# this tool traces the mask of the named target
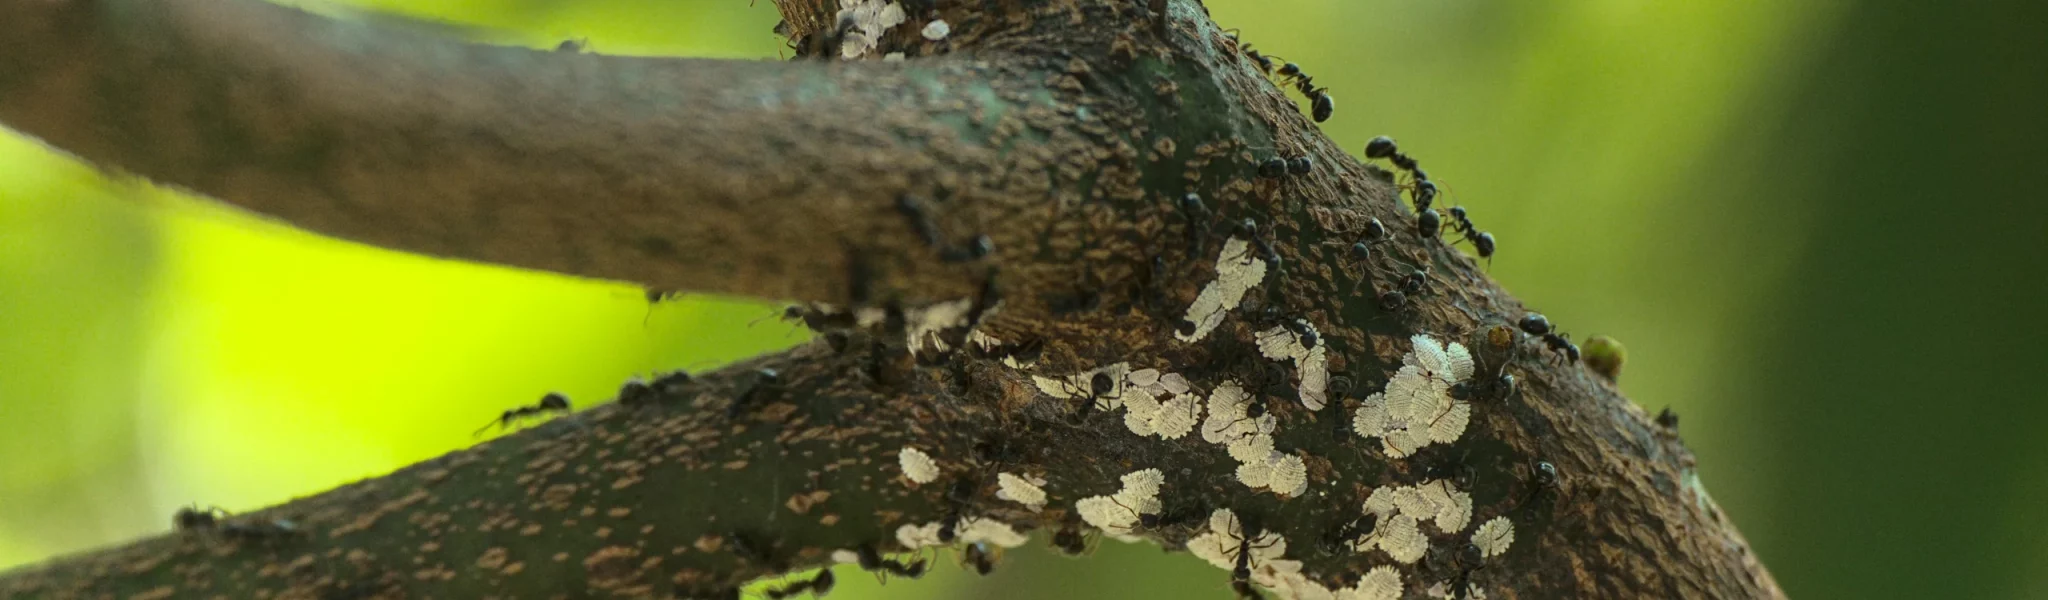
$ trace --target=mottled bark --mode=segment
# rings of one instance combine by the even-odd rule
[[[1128,472],[1158,468],[1164,479],[1155,521],[1122,532],[1181,548],[1209,529],[1212,510],[1228,508],[1287,540],[1287,550],[1250,566],[1283,597],[1345,592],[1376,566],[1398,573],[1404,596],[1478,589],[1493,597],[1760,597],[1780,592],[1693,478],[1690,453],[1601,380],[1519,335],[1498,346],[1488,332],[1525,312],[1444,239],[1418,234],[1388,172],[1361,163],[1330,143],[1191,1],[936,2],[953,34],[933,43],[918,34],[933,15],[914,13],[879,44],[910,59],[771,63],[612,57],[466,45],[334,22],[246,0],[0,0],[0,121],[92,162],[178,185],[321,232],[405,250],[681,289],[864,308],[868,321],[801,348],[577,414],[384,476],[252,514],[0,576],[0,596],[480,597],[596,594],[717,596],[752,578],[831,562],[836,549],[900,550],[920,525],[986,518],[1021,530],[1073,528],[1082,498],[1115,495]],[[1308,486],[1296,497],[1241,482],[1239,460],[1198,431],[1175,439],[1138,435],[1127,422],[1146,376],[1114,379],[1110,406],[1088,409],[1086,372],[1118,364],[1183,376],[1198,397],[1241,384],[1275,417],[1272,458],[1300,461]],[[1472,401],[1471,426],[1454,440],[1401,458],[1349,429],[1354,413],[1393,378],[1418,333],[1471,347],[1482,381],[1505,371],[1522,383],[1507,399]],[[1470,519],[1449,532],[1424,526],[1428,551],[1417,560],[1330,543],[1376,490],[1440,480],[1471,496]],[[1184,316],[1222,269],[1218,252],[1254,239],[1250,258],[1270,269],[1212,332],[1178,337]],[[1297,319],[1314,327],[1329,370],[1356,384],[1312,411],[1306,362],[1269,360],[1255,338]],[[822,2],[779,2],[800,45],[824,48],[835,20]],[[1461,556],[1477,525],[1498,516],[1514,522],[1515,543],[1477,562]],[[998,473],[1041,478],[1050,502],[1039,510],[997,496]],[[1395,231],[1365,262],[1347,250],[1373,217]],[[1378,294],[1419,268],[1426,282],[1404,307],[1382,307]],[[1279,156],[1311,158],[1311,174],[1259,179],[1257,163]],[[934,458],[936,478],[917,484],[898,462],[905,446]],[[245,540],[233,532],[288,517],[300,531]],[[1557,487],[1538,486],[1537,464],[1555,465]],[[1189,191],[1205,199],[1203,212],[1179,207]],[[1082,373],[1079,386],[1034,382]]]

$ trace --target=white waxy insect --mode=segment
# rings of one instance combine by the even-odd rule
[[[1399,514],[1388,520],[1376,534],[1378,547],[1396,561],[1404,563],[1414,563],[1426,553],[1428,546],[1427,538],[1420,531],[1417,520],[1413,515]]]
[[[1194,330],[1186,333],[1175,331],[1176,339],[1185,342],[1193,342],[1202,339],[1220,325],[1225,316],[1240,304],[1246,292],[1260,283],[1265,277],[1267,266],[1264,261],[1254,257],[1248,241],[1232,237],[1225,242],[1216,264],[1218,278],[1206,285],[1188,310],[1185,320],[1194,323]]]
[[[941,539],[939,533],[944,524],[937,522],[920,525],[906,524],[899,527],[896,532],[896,538],[899,544],[910,550],[928,546],[940,546],[945,544]]]
[[[1400,600],[1403,590],[1402,577],[1399,571],[1389,565],[1381,565],[1373,568],[1363,575],[1355,585],[1340,592],[1338,596],[1339,600]]]
[[[940,471],[935,461],[928,455],[917,448],[906,446],[899,451],[899,463],[906,478],[915,483],[921,484],[933,482],[938,478]]]
[[[1114,495],[1086,497],[1076,502],[1076,511],[1087,523],[1121,539],[1135,539],[1128,536],[1132,528],[1139,520],[1141,514],[1158,514],[1164,507],[1158,496],[1164,481],[1163,473],[1157,469],[1144,469],[1126,474],[1122,478],[1123,488]]]
[[[873,0],[844,0],[835,22],[852,22],[853,28],[844,36],[840,50],[842,58],[851,59],[863,57],[874,48],[885,31],[907,20],[907,16],[901,6],[893,1]]]
[[[998,499],[1015,502],[1026,506],[1035,511],[1043,508],[1047,500],[1046,492],[1040,487],[1044,484],[1044,479],[1016,475],[1009,473],[998,473]]]
[[[951,30],[949,25],[946,21],[935,19],[924,27],[921,31],[921,35],[926,39],[932,41],[939,41],[944,39],[950,34]]]
[[[1403,359],[1404,364],[1389,380],[1384,391],[1368,396],[1354,415],[1352,427],[1363,438],[1381,438],[1384,453],[1393,458],[1403,458],[1432,443],[1448,444],[1457,441],[1469,426],[1472,415],[1470,403],[1451,397],[1450,389],[1471,377],[1474,366],[1469,350],[1454,341],[1447,346],[1423,334],[1411,337],[1413,348]]]
[[[1263,433],[1270,434],[1275,430],[1278,421],[1269,413],[1255,419],[1247,417],[1247,409],[1252,398],[1236,381],[1224,381],[1210,396],[1207,402],[1208,415],[1203,422],[1202,429],[1204,441],[1217,444],[1227,444],[1247,436]]]
[[[1018,531],[1009,524],[992,519],[968,517],[962,520],[957,529],[957,541],[962,544],[990,544],[1005,548],[1020,547],[1029,541],[1029,536]]]
[[[973,299],[962,299],[905,310],[906,328],[905,342],[913,356],[928,345],[934,352],[944,352],[952,349],[938,333],[946,329],[968,326],[967,318],[973,307]]]
[[[1131,371],[1128,363],[1119,362],[1064,377],[1032,376],[1034,386],[1048,396],[1064,399],[1094,397],[1095,408],[1105,410],[1112,410],[1123,406],[1123,396],[1128,384],[1126,380]],[[1094,393],[1094,379],[1097,374],[1105,374],[1111,385],[1108,392],[1099,395]]]
[[[1481,525],[1473,534],[1471,543],[1479,547],[1483,557],[1490,558],[1505,553],[1514,540],[1513,523],[1505,516],[1498,516]]]
[[[1305,407],[1312,411],[1320,410],[1325,406],[1327,398],[1326,389],[1328,380],[1327,361],[1325,346],[1319,343],[1312,349],[1303,344],[1303,338],[1285,326],[1277,326],[1257,334],[1257,342],[1262,354],[1268,358],[1276,360],[1286,360],[1294,362],[1301,382],[1296,390]],[[1317,333],[1316,328],[1305,320],[1296,319],[1297,323],[1312,335]]]

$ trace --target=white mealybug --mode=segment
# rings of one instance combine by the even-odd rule
[[[1483,556],[1489,558],[1505,553],[1513,540],[1514,534],[1512,522],[1505,516],[1499,516],[1483,524],[1474,532],[1471,543],[1479,547]]]
[[[859,561],[859,553],[853,550],[847,549],[835,549],[829,556],[834,563],[845,564],[855,563]]]
[[[939,532],[943,526],[939,521],[921,525],[907,524],[900,526],[896,532],[896,540],[909,551],[928,546],[940,546],[946,544],[941,539]]]
[[[1208,531],[1189,540],[1188,545],[1189,552],[1221,569],[1230,570],[1235,568],[1237,553],[1246,534],[1234,513],[1228,509],[1217,509],[1211,514]],[[1251,557],[1249,561],[1251,568],[1257,569],[1268,561],[1278,560],[1286,556],[1286,539],[1275,532],[1263,531],[1250,541]]]
[[[850,19],[855,27],[845,35],[840,49],[842,57],[848,59],[860,58],[873,49],[885,31],[907,20],[907,16],[900,5],[893,1],[871,0],[846,0],[841,3],[842,8],[837,15],[836,22],[844,22]]]
[[[1217,279],[1206,285],[1188,310],[1185,320],[1194,324],[1192,331],[1176,331],[1176,338],[1183,342],[1193,342],[1202,339],[1217,327],[1228,313],[1240,304],[1245,293],[1265,279],[1267,264],[1254,256],[1248,241],[1232,237],[1226,241],[1216,263]]]
[[[945,329],[968,326],[967,318],[973,307],[973,299],[961,299],[953,301],[937,303],[926,307],[914,308],[904,311],[907,324],[906,343],[910,352],[915,355],[929,343],[934,352],[945,352],[951,349],[938,333]]]
[[[1040,487],[1046,481],[1035,477],[1024,477],[1008,473],[999,473],[997,498],[1022,504],[1035,511],[1043,508],[1047,500],[1046,492]]]
[[[1416,335],[1411,338],[1413,350],[1404,357],[1404,364],[1387,383],[1385,390],[1367,397],[1353,417],[1353,430],[1365,438],[1381,437],[1383,449],[1391,458],[1405,458],[1430,443],[1454,443],[1469,425],[1471,414],[1470,403],[1451,397],[1450,388],[1472,377],[1474,364],[1468,350],[1460,344],[1453,342],[1447,346],[1426,335]]]
[[[1428,540],[1420,531],[1416,517],[1405,514],[1398,514],[1381,526],[1382,530],[1376,532],[1378,547],[1395,560],[1404,563],[1413,563],[1421,558],[1428,550]]]
[[[1009,524],[992,519],[967,517],[963,519],[958,528],[957,541],[962,544],[973,544],[984,543],[1006,548],[1020,547],[1029,541],[1029,536],[1018,531]]]
[[[1375,567],[1362,576],[1358,582],[1338,597],[1348,600],[1398,600],[1401,596],[1403,587],[1401,574],[1390,565],[1381,565]]]
[[[1076,510],[1083,520],[1122,541],[1133,541],[1138,539],[1128,534],[1143,514],[1158,514],[1164,507],[1158,496],[1164,481],[1163,473],[1157,469],[1143,469],[1122,476],[1123,487],[1118,493],[1108,496],[1093,496],[1076,501]]]
[[[1211,443],[1222,444],[1232,443],[1246,436],[1274,432],[1278,422],[1271,413],[1249,419],[1246,412],[1252,398],[1236,381],[1232,380],[1219,385],[1211,394],[1207,403],[1208,417],[1203,421],[1202,430],[1204,440]]]
[[[1257,343],[1263,355],[1273,360],[1289,360],[1295,363],[1301,382],[1297,389],[1304,406],[1312,411],[1322,410],[1327,400],[1326,388],[1328,381],[1327,361],[1325,345],[1318,343],[1313,349],[1304,345],[1303,338],[1285,326],[1277,326],[1257,334]],[[1305,320],[1296,319],[1297,323],[1311,335],[1317,335],[1317,329]]]
[[[1094,397],[1095,409],[1112,410],[1123,406],[1124,389],[1128,385],[1126,379],[1132,372],[1128,363],[1121,362],[1063,377],[1032,376],[1034,385],[1043,393],[1054,398],[1066,399]],[[1111,391],[1097,395],[1093,390],[1095,376],[1099,373],[1107,375],[1111,385]]]
[[[899,451],[899,463],[906,478],[915,483],[921,484],[933,482],[938,478],[940,471],[935,461],[928,455],[917,448],[906,446]]]
[[[950,33],[950,26],[946,21],[935,19],[926,25],[921,31],[921,35],[926,39],[932,41],[939,41],[945,39]]]

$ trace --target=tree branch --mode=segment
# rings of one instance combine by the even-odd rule
[[[941,250],[965,248],[979,227],[1004,216],[975,209],[984,195],[1053,197],[1045,179],[1001,177],[1044,157],[1016,155],[1004,145],[1049,134],[1014,126],[1018,114],[1052,110],[1038,76],[964,60],[841,63],[729,61],[606,56],[475,45],[335,21],[253,0],[108,0],[65,2],[0,2],[0,121],[90,161],[192,189],[318,232],[403,250],[680,289],[768,298],[850,302],[854,260],[868,261],[869,287],[929,298],[965,297],[977,283],[940,261]],[[934,249],[894,206],[905,192],[925,197],[946,238]]]
[[[889,120],[800,127],[824,139],[789,137],[782,121],[679,125],[628,109],[661,130],[728,132],[742,149],[796,153],[780,163],[750,154],[774,185],[684,164],[662,171],[707,179],[661,183],[714,199],[775,197],[816,214],[792,224],[805,240],[765,234],[760,243],[811,245],[840,201],[850,222],[902,241],[984,232],[1001,247],[980,277],[930,278],[953,287],[893,288],[906,313],[829,334],[825,341],[756,364],[780,369],[788,384],[749,397],[756,374],[736,370],[652,400],[639,395],[522,434],[248,517],[303,519],[308,536],[252,543],[184,533],[0,578],[0,590],[27,594],[328,592],[459,597],[512,589],[535,595],[713,593],[764,574],[825,562],[842,549],[1012,542],[1015,529],[1080,528],[1187,549],[1239,579],[1293,598],[1486,594],[1507,597],[1779,597],[1778,588],[1701,488],[1684,445],[1572,360],[1560,360],[1510,326],[1527,312],[1399,203],[1393,176],[1338,150],[1193,2],[944,3],[939,13],[989,65],[989,88],[947,84],[941,97],[883,92],[885,80],[914,85],[984,68],[965,59],[918,59],[932,66],[812,66],[718,83],[685,82],[696,63],[590,59],[493,64],[491,51],[420,43],[355,50],[400,65],[460,65],[511,94],[525,71],[586,74],[593,97],[629,97],[626,84],[672,67],[677,89],[725,88],[712,98],[797,98],[822,76],[847,79],[810,101],[830,105],[896,99],[927,108],[977,96],[936,119],[946,134],[900,137],[917,125]],[[359,126],[404,141],[407,128],[494,139],[467,162],[369,151],[354,158],[393,169],[335,180],[342,188],[384,189],[423,204],[495,195],[505,183],[616,196],[623,168],[600,142],[564,147],[554,168],[526,155],[552,137],[505,135],[418,117],[447,98],[507,109],[520,104],[459,87],[442,95],[383,99]],[[113,110],[104,123],[12,97],[0,101],[0,118],[67,124],[29,129],[85,155],[167,178],[222,159],[122,146],[90,130],[156,132],[148,119]],[[553,223],[580,208],[527,195],[535,216],[444,247],[509,248],[535,237],[604,245],[621,219],[567,233]],[[577,263],[555,248],[523,254],[538,266],[591,275],[746,281],[615,252]],[[39,76],[0,75],[0,90],[51,89],[88,99],[102,60],[139,68],[88,45],[85,57]],[[807,261],[728,289],[840,301],[861,277],[769,283],[811,267]],[[923,166],[893,186],[820,192],[845,201],[757,192],[816,176],[841,186],[901,161]],[[930,228],[910,218],[884,233],[896,193],[932,184]],[[171,1],[158,8],[66,12],[63,18],[122,24],[135,13],[170,20],[192,5]],[[922,283],[936,243],[919,257],[898,257],[877,278],[897,286]],[[797,36],[819,42],[822,2],[783,2]],[[916,37],[925,15],[890,31],[880,50],[932,48]],[[1362,259],[1350,248],[1373,219],[1394,232]],[[1309,173],[1261,177],[1259,165],[1276,158],[1309,158]],[[461,115],[495,127],[557,129],[488,111]],[[1048,503],[1033,511],[1004,477],[1039,482]],[[19,20],[0,20],[8,51],[32,51]],[[970,319],[913,300],[973,297]],[[913,446],[934,460],[930,474],[900,455]],[[752,206],[711,216],[758,225]],[[800,247],[787,260],[848,260]],[[315,62],[313,74],[373,68]],[[285,62],[304,51],[257,45]],[[310,184],[283,195],[334,193]],[[298,106],[350,115],[347,105]],[[143,138],[175,147],[178,135]],[[777,119],[818,120],[796,110]],[[1179,203],[1194,191],[1204,208]]]

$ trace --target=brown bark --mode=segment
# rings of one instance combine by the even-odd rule
[[[937,2],[954,34],[935,44],[917,36],[929,15],[915,14],[881,42],[911,60],[767,63],[609,57],[466,45],[332,22],[246,0],[0,0],[0,121],[95,163],[184,187],[321,232],[405,250],[681,289],[878,308],[879,322],[655,394],[593,409],[388,475],[229,520],[242,527],[288,516],[304,533],[247,540],[219,528],[175,533],[0,576],[0,595],[50,598],[168,594],[303,597],[550,595],[716,595],[759,576],[825,563],[840,548],[897,548],[898,527],[972,517],[1043,530],[1068,526],[1081,498],[1116,493],[1122,474],[1153,467],[1165,474],[1161,522],[1136,533],[1175,548],[1202,533],[1210,510],[1227,507],[1284,537],[1307,582],[1336,590],[1374,567],[1392,566],[1410,597],[1470,585],[1494,597],[1771,597],[1781,592],[1698,485],[1684,445],[1579,365],[1549,358],[1535,339],[1493,346],[1485,332],[1525,311],[1440,237],[1418,235],[1387,173],[1335,148],[1191,1]],[[1275,448],[1307,465],[1308,493],[1291,498],[1237,481],[1238,461],[1197,434],[1172,440],[1134,435],[1119,412],[1039,392],[1031,377],[1072,375],[1115,363],[1182,374],[1203,394],[1235,381],[1271,398]],[[1401,459],[1344,429],[1366,394],[1387,385],[1418,332],[1471,346],[1482,373],[1511,372],[1523,383],[1506,401],[1473,402],[1472,426],[1454,441]],[[1411,563],[1319,543],[1359,516],[1371,490],[1449,477],[1474,500],[1471,522],[1451,533],[1428,529],[1429,555]],[[1190,344],[1174,334],[1244,218],[1282,261],[1212,333]],[[1314,324],[1333,370],[1358,383],[1331,408],[1312,412],[1292,389],[1306,373],[1262,357],[1252,340],[1278,318]],[[966,299],[976,318],[940,333],[951,353],[911,340],[927,306]],[[1476,525],[1497,516],[1514,521],[1517,542],[1475,565],[1459,556]],[[1041,476],[1052,501],[1040,512],[996,498],[997,472]],[[811,43],[836,21],[821,2],[779,2],[795,35]],[[1016,345],[1042,342],[1036,365],[1007,366],[1001,349],[959,348],[969,329]],[[1427,270],[1425,290],[1399,309],[1381,308],[1377,295],[1415,269]],[[935,457],[940,478],[913,485],[896,463],[906,445]],[[1368,262],[1346,252],[1371,217],[1396,231]],[[1312,174],[1261,180],[1256,164],[1277,155],[1311,157]],[[1536,485],[1539,460],[1560,473],[1556,490]],[[1207,213],[1176,207],[1188,191],[1205,198]],[[994,243],[988,257],[966,253],[980,234]]]

